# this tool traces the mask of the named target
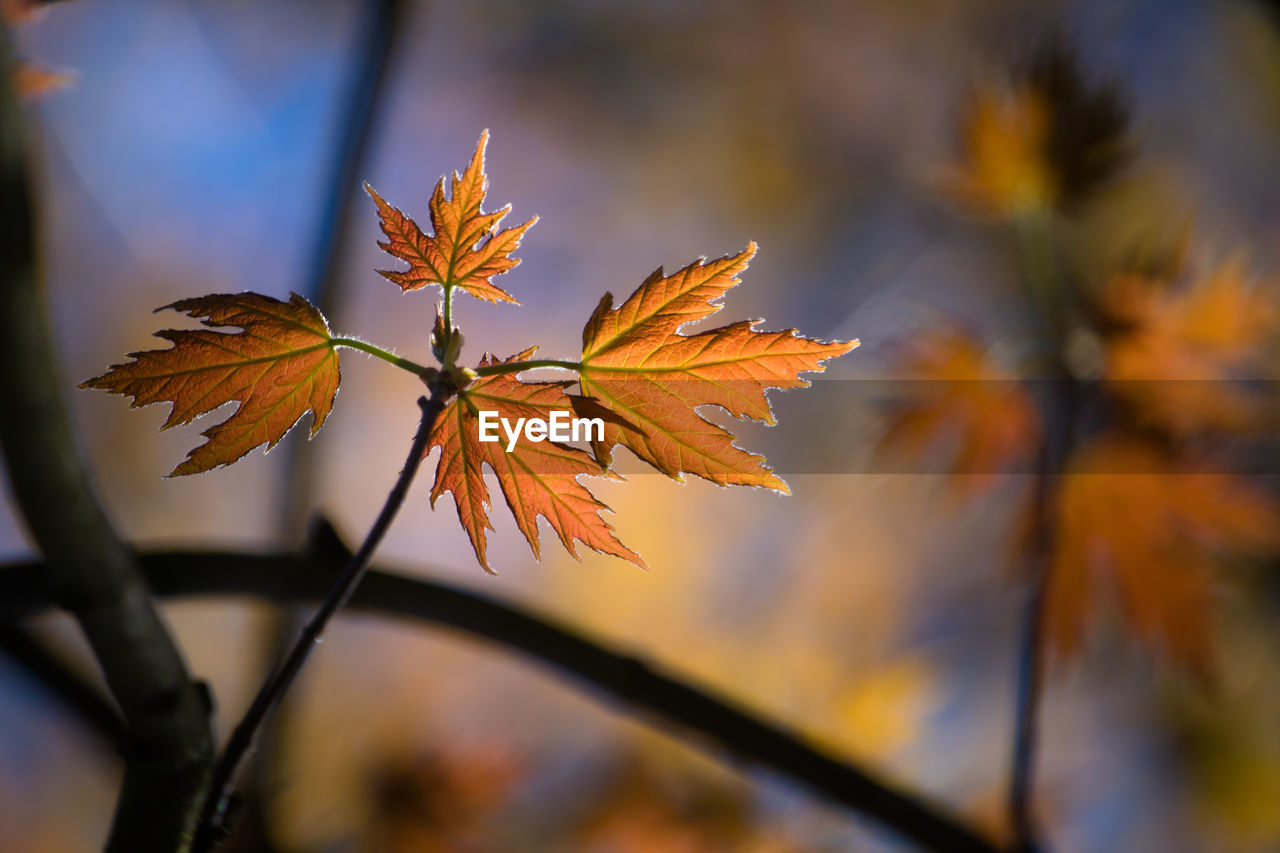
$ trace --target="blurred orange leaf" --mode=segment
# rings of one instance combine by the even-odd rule
[[[1273,296],[1250,281],[1241,260],[1235,258],[1183,289],[1163,281],[1136,275],[1117,276],[1110,282],[1104,295],[1103,310],[1120,329],[1107,340],[1106,377],[1117,382],[1118,391],[1148,417],[1180,434],[1206,428],[1243,429],[1255,424],[1259,413],[1255,402],[1235,380],[1248,378],[1246,370],[1266,371],[1280,318]]]
[[[1001,366],[977,339],[961,330],[949,329],[920,335],[911,341],[898,367],[910,378],[914,393],[896,402],[878,449],[883,453],[918,455],[933,449],[948,448],[954,453],[949,471],[963,491],[971,492],[991,480],[987,477],[1031,456],[1041,436],[1040,418],[1034,402],[1018,384],[1015,374]]]
[[[9,72],[9,79],[15,93],[22,99],[33,99],[66,88],[75,82],[77,76],[69,71],[57,71],[25,59],[13,60]],[[0,25],[14,27],[32,22],[42,14],[46,5],[32,0],[0,0]]]
[[[163,428],[189,423],[197,417],[235,400],[240,405],[229,418],[201,434],[209,440],[191,451],[169,476],[199,473],[234,462],[262,443],[272,448],[308,410],[314,414],[311,436],[321,428],[331,409],[340,380],[339,364],[326,320],[314,306],[296,293],[286,302],[251,292],[185,299],[164,307],[187,313],[214,328],[239,327],[242,332],[230,333],[201,330],[165,330],[155,334],[174,343],[171,348],[129,354],[134,361],[112,366],[105,374],[82,383],[81,388],[94,388],[133,397],[131,408],[164,401],[174,404]]]
[[[36,98],[71,86],[75,82],[76,76],[69,72],[52,70],[27,61],[18,61],[12,71],[14,89],[21,98]]]
[[[1271,498],[1236,476],[1200,471],[1171,461],[1151,447],[1130,439],[1102,438],[1076,452],[1068,466],[1060,489],[1055,553],[1050,576],[1048,632],[1052,647],[1067,657],[1080,650],[1086,626],[1105,591],[1115,592],[1124,622],[1133,634],[1177,663],[1203,676],[1212,670],[1211,585],[1214,567],[1223,558],[1280,546],[1280,511]]]
[[[10,26],[25,23],[32,20],[42,11],[41,4],[32,0],[0,0],[0,22]]]
[[[1049,116],[1048,105],[1039,93],[1030,89],[992,86],[977,89],[971,93],[960,120],[961,153],[958,161],[943,170],[939,177],[941,190],[973,213],[997,218],[1012,217],[1052,207],[1058,192],[1048,151]]]

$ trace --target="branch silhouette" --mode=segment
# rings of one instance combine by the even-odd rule
[[[184,660],[151,598],[129,547],[121,540],[97,498],[84,466],[62,395],[68,384],[58,367],[50,332],[44,287],[36,257],[35,210],[29,190],[22,118],[11,86],[0,86],[0,259],[0,359],[22,368],[0,371],[0,441],[13,493],[32,537],[48,561],[43,571],[51,600],[71,613],[88,641],[123,716],[128,734],[124,779],[107,844],[110,853],[170,853],[187,850],[214,751],[207,693],[188,673]],[[8,29],[0,26],[0,67],[11,68],[12,54]]]

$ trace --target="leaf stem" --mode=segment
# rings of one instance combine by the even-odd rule
[[[552,368],[576,371],[580,371],[583,363],[573,361],[563,360],[543,359],[486,365],[473,370],[479,376],[487,376],[520,372],[527,370],[546,368]]]
[[[429,397],[418,398],[422,417],[404,466],[382,509],[357,552],[348,561],[342,573],[332,585],[316,612],[304,627],[278,669],[265,682],[242,720],[236,727],[226,748],[216,764],[197,828],[195,851],[210,851],[229,829],[229,808],[236,771],[253,744],[258,731],[286,693],[319,640],[329,621],[349,600],[366,572],[374,552],[386,533],[404,500],[428,447],[433,426],[444,405],[445,395],[433,388]]]
[[[411,360],[394,354],[378,346],[356,338],[337,337],[330,340],[331,346],[352,348],[359,350],[421,377],[425,375],[429,368]]]

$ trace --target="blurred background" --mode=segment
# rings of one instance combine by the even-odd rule
[[[456,303],[470,359],[538,344],[546,357],[572,357],[585,320],[605,290],[624,297],[651,272],[760,243],[760,253],[720,316],[863,343],[806,391],[773,394],[779,427],[742,426],[743,444],[774,456],[794,495],[670,481],[626,461],[627,482],[596,485],[624,542],[645,556],[650,571],[589,552],[577,563],[550,542],[537,564],[504,509],[494,512],[490,578],[478,566],[448,500],[432,513],[420,478],[376,562],[523,603],[733,697],[962,814],[994,835],[1002,833],[1023,585],[1010,555],[1028,478],[1016,474],[959,497],[945,464],[877,461],[885,414],[863,382],[896,375],[900,342],[955,319],[989,343],[1024,325],[1017,245],[999,223],[970,215],[937,188],[936,169],[960,158],[965,99],[1054,29],[1073,45],[1085,79],[1113,82],[1125,99],[1132,159],[1105,198],[1063,217],[1062,233],[1080,270],[1107,263],[1121,234],[1193,228],[1188,264],[1243,254],[1265,293],[1280,261],[1280,16],[1253,0],[749,2],[546,2],[403,3],[358,175],[422,223],[434,182],[467,162],[482,129],[489,128],[490,208],[511,202],[514,222],[541,216],[518,254],[524,263],[500,281],[524,307]],[[131,413],[122,399],[71,389],[182,320],[150,312],[180,297],[251,289],[279,297],[308,288],[351,85],[377,2],[75,0],[14,27],[21,55],[74,74],[74,84],[27,104],[52,318],[83,447],[109,512],[139,547],[285,548],[296,544],[296,516],[322,512],[353,542],[375,517],[417,422],[415,379],[350,351],[334,416],[304,451],[313,474],[300,498],[287,490],[301,429],[274,451],[196,478],[163,479],[196,441],[199,425],[158,434],[163,406]],[[526,661],[450,634],[359,615],[337,621],[283,708],[256,786],[266,835],[250,848],[289,851],[838,851],[903,849],[894,838],[776,778],[719,762]],[[1037,808],[1056,851],[1257,851],[1280,849],[1280,641],[1274,564],[1223,564],[1212,585],[1216,671],[1210,683],[1191,677],[1102,617],[1079,655],[1055,660],[1045,700]],[[121,767],[113,752],[21,668],[0,657],[0,850],[91,851],[105,838]],[[427,361],[434,299],[386,283],[373,204],[359,195],[342,236],[330,324]],[[221,598],[165,606],[195,673],[213,683],[225,738],[274,656],[282,623],[271,609]],[[8,503],[0,516],[0,557],[13,562],[32,553],[18,512]],[[62,617],[48,617],[39,632],[93,670],[78,635]]]

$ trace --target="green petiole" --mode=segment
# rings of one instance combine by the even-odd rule
[[[330,339],[330,345],[334,347],[345,347],[359,350],[418,376],[423,376],[430,368],[408,359],[396,355],[378,346],[356,338],[336,337]],[[541,368],[552,368],[576,371],[580,371],[582,367],[581,362],[562,360],[530,360],[489,365],[475,368],[474,373],[479,376],[488,376],[512,373]]]
[[[330,339],[330,345],[334,347],[345,347],[359,350],[419,376],[425,375],[429,368],[413,361],[396,355],[373,344],[354,338],[336,337]]]
[[[530,360],[486,365],[474,369],[474,373],[479,376],[487,376],[511,373],[541,368],[555,368],[574,371],[580,371],[582,367],[581,362],[562,360]]]

